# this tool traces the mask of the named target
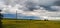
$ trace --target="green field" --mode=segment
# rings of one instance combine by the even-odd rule
[[[35,20],[2,20],[3,24],[3,28],[60,28],[60,21],[47,21]]]

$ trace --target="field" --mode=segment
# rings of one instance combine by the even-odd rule
[[[3,26],[3,28],[60,28],[60,21],[45,21],[41,20],[43,21],[39,20],[2,20]]]

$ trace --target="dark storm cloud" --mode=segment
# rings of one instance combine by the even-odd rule
[[[42,7],[44,7],[47,11],[58,11],[50,8],[51,5],[57,5],[57,6],[60,5],[60,0],[36,0],[36,1],[35,0],[24,0],[25,1],[25,3],[23,3],[23,0],[3,0],[6,5],[12,5],[13,6],[17,4],[24,4],[27,9],[23,9],[28,11],[33,11],[39,9],[41,5]],[[21,1],[22,1],[22,2]],[[37,2],[36,2],[37,1]]]
[[[45,10],[53,12],[51,11],[55,12],[53,11],[59,11],[57,9],[53,9],[49,6],[40,5],[40,6],[45,8]]]
[[[31,1],[27,1],[25,2],[26,6],[28,9],[27,9],[28,11],[33,11],[39,9],[41,5],[41,7],[44,7],[47,11],[59,11],[55,9],[52,9],[50,6],[54,6],[54,5],[60,5],[60,3],[59,0],[56,1],[56,0],[51,0],[50,2],[49,0],[43,1],[41,0],[40,2],[35,3]],[[37,5],[38,7],[36,7]],[[54,1],[52,2],[52,1]],[[42,2],[41,1],[42,1]],[[48,2],[49,1],[49,2]]]
[[[59,6],[60,6],[60,0],[58,2],[57,0],[54,4],[54,5]]]
[[[30,10],[28,11],[32,11],[39,8],[37,4],[29,1],[30,2],[27,1],[26,3],[26,7]]]

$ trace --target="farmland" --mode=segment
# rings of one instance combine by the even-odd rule
[[[3,28],[60,28],[60,21],[49,21],[37,20],[2,20],[3,26]]]

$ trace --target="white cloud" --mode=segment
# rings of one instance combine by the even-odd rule
[[[0,2],[0,8],[2,8],[3,11],[3,13],[11,13],[11,14],[15,14],[17,9],[17,13],[20,13],[27,16],[37,16],[37,17],[40,17],[41,19],[48,19],[51,20],[51,19],[59,19],[60,13],[59,11],[60,11],[60,6],[50,6],[51,7],[51,9],[59,10],[59,11],[56,12],[47,11],[46,8],[42,7],[38,5],[46,5],[47,6],[47,5],[52,5],[55,1],[58,1],[58,0],[45,0],[45,1],[44,0],[37,0],[35,1],[35,0],[29,0],[32,1],[33,4],[30,5],[27,5],[26,3],[29,3],[27,2],[28,0],[25,0],[23,1],[23,0],[16,0],[16,2],[14,2],[15,0],[11,0],[9,2],[6,0],[8,3],[7,4],[9,4],[9,5],[6,5],[6,3],[4,4],[4,2]],[[34,5],[34,7],[35,9],[33,11],[29,11],[29,7],[31,6],[31,7],[33,7],[32,5]],[[29,7],[26,7],[26,6],[29,6]],[[34,3],[36,3],[36,5]],[[19,2],[19,1],[21,1]],[[37,5],[37,4],[39,4]],[[16,2],[17,2],[17,3]],[[26,11],[27,10],[27,11]]]

